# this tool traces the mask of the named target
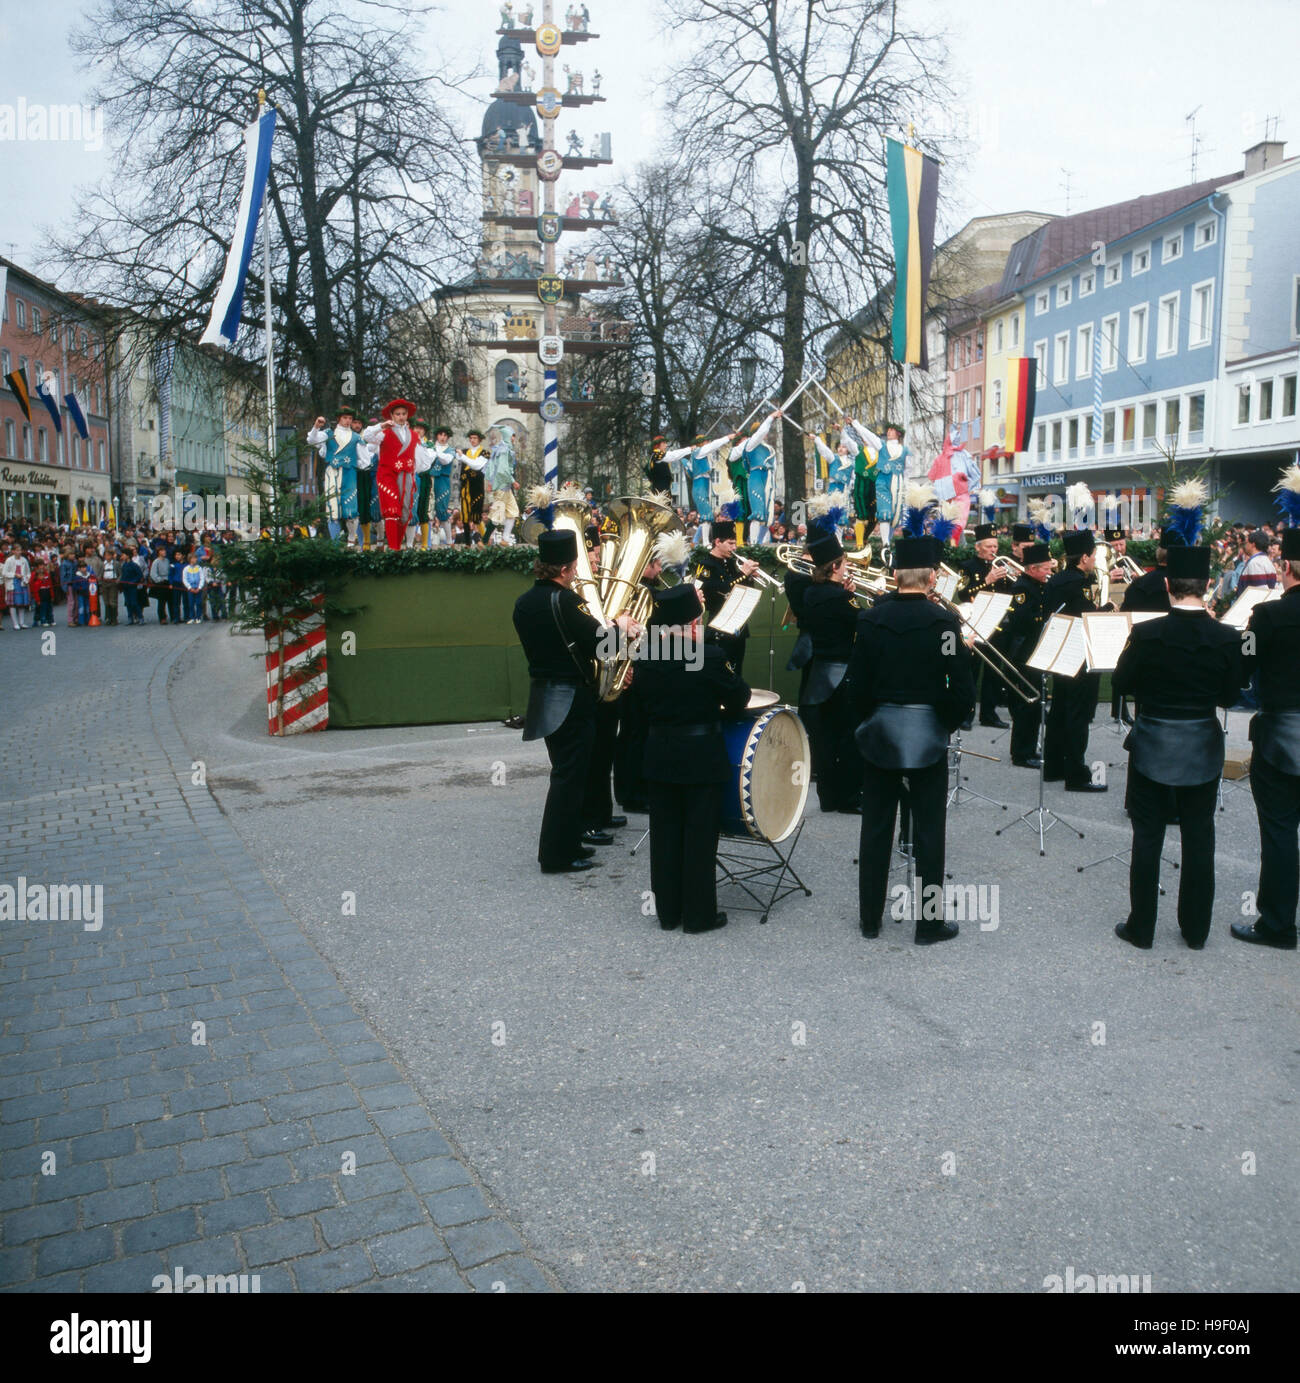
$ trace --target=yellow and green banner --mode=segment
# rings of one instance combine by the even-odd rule
[[[933,257],[939,166],[937,160],[895,140],[887,140],[887,190],[895,254],[895,293],[892,328],[893,360],[928,368],[924,328],[924,314]]]

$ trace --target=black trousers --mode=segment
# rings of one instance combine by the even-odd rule
[[[1044,750],[1045,772],[1050,777],[1063,775],[1068,786],[1091,781],[1091,770],[1086,759],[1089,733],[1098,698],[1100,674],[1083,672],[1072,678],[1054,676],[1052,680],[1052,699],[1047,721]]]
[[[1007,701],[1010,694],[1007,690],[1004,681],[985,664],[977,659],[977,669],[980,675],[979,704],[979,718],[990,719],[996,716],[999,706]],[[1000,653],[1006,654],[1005,640],[999,635],[995,635],[990,644]],[[1011,697],[1012,702],[1017,698]]]
[[[594,702],[594,738],[590,754],[587,778],[582,797],[581,818],[584,829],[599,830],[608,826],[613,815],[612,774],[616,748],[619,714],[618,702]]]
[[[912,815],[911,828],[918,891],[932,885],[944,886],[948,760],[945,754],[933,766],[910,772],[881,769],[870,763],[864,765],[859,867],[860,921],[869,926],[878,926],[884,917],[895,825],[901,792],[906,781]],[[937,923],[918,922],[918,931],[936,928]]]
[[[863,761],[857,750],[854,734],[856,727],[855,718],[848,702],[846,682],[842,682],[829,699],[818,705],[803,705],[799,710],[810,738],[812,766],[820,808],[825,812],[834,812],[859,805],[862,795]]]
[[[1214,896],[1215,813],[1218,779],[1188,787],[1173,787],[1153,782],[1130,764],[1128,776],[1127,805],[1133,828],[1128,929],[1138,941],[1149,942],[1154,934],[1157,915],[1160,861],[1167,826],[1176,816],[1181,832],[1181,862],[1177,912],[1179,929],[1189,944],[1200,945],[1210,933]]]
[[[1038,751],[1038,739],[1042,710],[1039,701],[1029,705],[1020,696],[1010,695],[1010,712],[1012,723],[1010,750],[1013,760],[1029,759],[1036,756]],[[1022,668],[1032,684],[1038,682],[1038,676],[1034,671]]]
[[[569,714],[559,729],[545,740],[551,764],[550,782],[543,815],[538,853],[539,864],[544,868],[559,868],[578,859],[583,829],[581,810],[588,779],[589,763],[596,733],[594,696],[585,687],[579,687]]]
[[[1291,936],[1296,932],[1298,902],[1300,898],[1300,776],[1288,774],[1256,755],[1252,759],[1251,787],[1258,815],[1261,844],[1261,865],[1257,901],[1259,914],[1257,925],[1265,931]]]
[[[633,690],[624,694],[617,703],[619,712],[617,737],[614,759],[614,791],[616,799],[626,811],[645,811],[647,804],[644,759],[649,726],[644,700]]]
[[[716,860],[725,784],[683,784],[652,781],[648,782],[651,882],[657,915],[663,925],[692,927],[712,923],[717,913]]]

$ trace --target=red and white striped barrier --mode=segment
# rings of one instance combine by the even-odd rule
[[[313,600],[314,612],[294,627],[282,651],[278,646],[279,632],[275,626],[266,626],[266,666],[269,733],[274,736],[320,731],[328,728],[329,714],[324,595]]]

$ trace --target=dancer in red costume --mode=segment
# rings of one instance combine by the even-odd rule
[[[382,411],[383,422],[365,429],[363,439],[377,454],[375,481],[385,528],[386,544],[391,551],[401,550],[413,514],[416,492],[416,451],[418,439],[409,424],[415,406],[401,398],[391,401]]]

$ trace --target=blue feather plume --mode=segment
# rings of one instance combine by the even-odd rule
[[[1204,483],[1197,479],[1179,484],[1172,492],[1170,510],[1165,526],[1180,534],[1188,547],[1197,546],[1200,540],[1204,507],[1208,499],[1208,492]]]
[[[809,526],[817,528],[831,534],[836,534],[846,521],[846,510],[841,506],[832,506],[823,513],[809,519]]]
[[[734,521],[738,519],[741,513],[741,506],[739,501],[732,501],[720,506],[719,513],[719,517],[727,521]]]
[[[1283,469],[1281,481],[1273,488],[1278,492],[1277,506],[1287,518],[1290,526],[1300,526],[1300,462]]]

